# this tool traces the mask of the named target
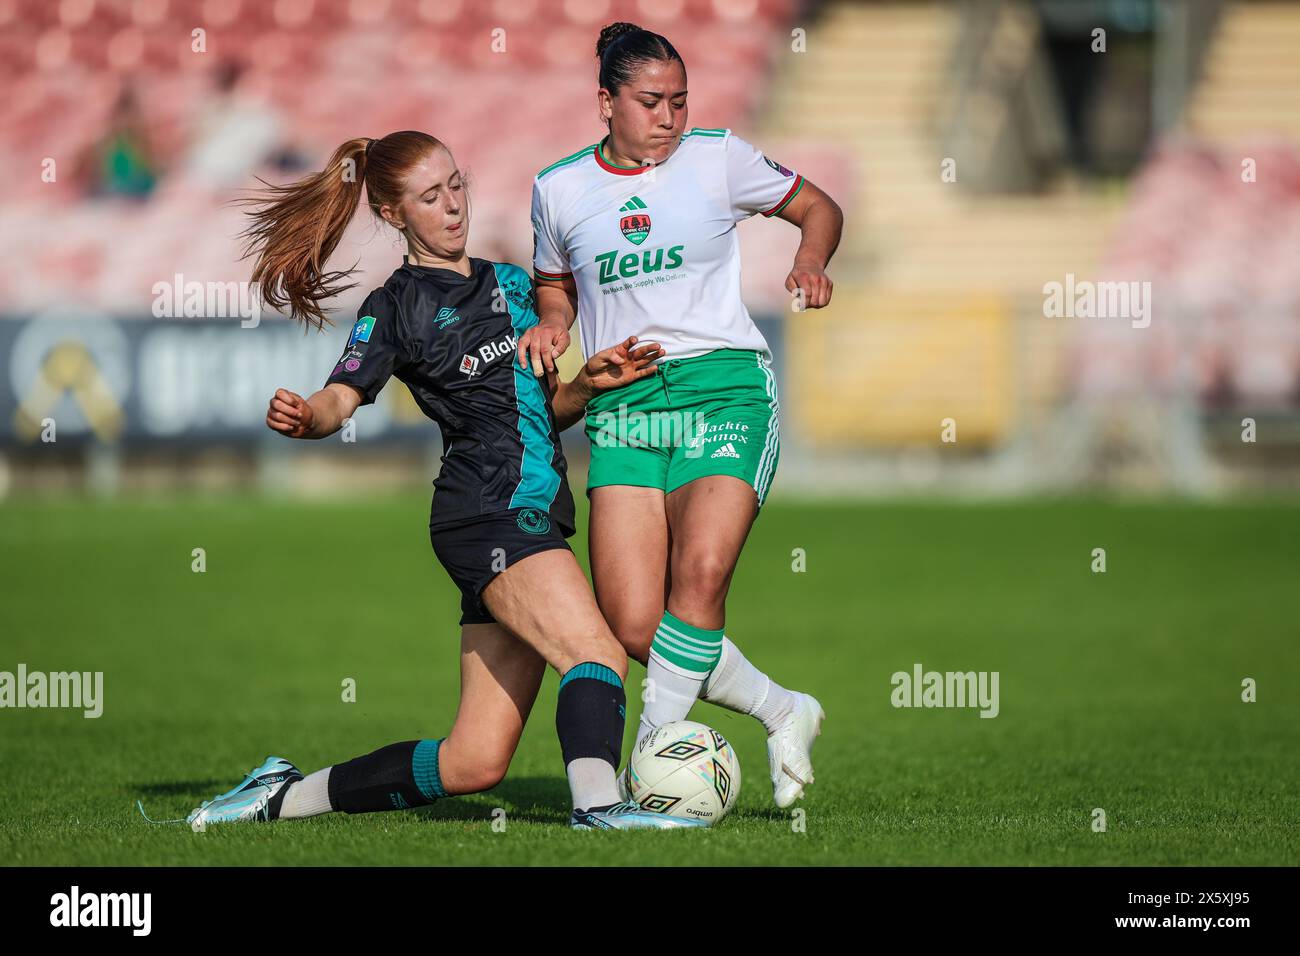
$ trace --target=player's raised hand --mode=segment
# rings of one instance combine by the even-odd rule
[[[298,394],[282,388],[277,390],[270,401],[266,421],[269,428],[293,438],[304,438],[310,433],[314,418],[312,406]]]
[[[833,287],[832,281],[823,269],[813,264],[802,264],[797,261],[785,281],[785,287],[795,298],[797,304],[795,311],[802,311],[809,308],[822,308],[830,303]]]
[[[532,367],[534,374],[539,377],[555,371],[555,360],[566,351],[570,343],[570,336],[568,331],[562,327],[548,322],[536,325],[526,331],[520,338],[518,344],[518,360],[520,368]]]
[[[638,344],[637,336],[631,336],[622,343],[597,353],[590,358],[581,373],[592,390],[601,391],[625,385],[656,373],[658,368],[654,363],[666,353],[657,343],[650,342]]]

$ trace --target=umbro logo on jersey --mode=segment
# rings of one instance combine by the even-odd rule
[[[725,457],[728,458],[739,458],[741,457],[734,447],[733,443],[729,442],[713,452],[710,457],[715,458]]]
[[[449,325],[459,321],[460,317],[457,313],[456,309],[452,308],[444,307],[436,314],[435,321],[439,330],[444,329]]]
[[[620,228],[624,236],[633,244],[640,245],[648,237],[651,227],[651,219],[646,210],[646,204],[638,196],[634,196],[618,210],[624,214],[620,220]]]

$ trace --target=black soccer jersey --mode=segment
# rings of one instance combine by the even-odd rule
[[[327,382],[349,384],[362,392],[364,404],[371,404],[391,375],[405,384],[425,414],[439,424],[443,439],[442,467],[434,485],[431,526],[444,526],[506,509],[535,508],[550,514],[567,536],[574,533],[574,503],[566,478],[566,466],[545,381],[517,364],[517,337],[538,322],[531,276],[515,265],[472,258],[469,278],[451,270],[404,264],[364,301],[344,352]]]

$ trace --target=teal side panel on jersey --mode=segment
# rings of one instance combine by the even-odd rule
[[[510,508],[530,507],[549,511],[560,485],[560,475],[552,466],[555,450],[550,438],[550,419],[542,384],[530,369],[520,369],[515,355],[511,357],[515,383],[519,434],[524,451],[520,469],[522,475],[510,501]],[[539,321],[534,311],[521,308],[507,291],[522,284],[524,290],[531,290],[531,280],[523,270],[507,264],[493,263],[498,285],[510,309],[512,328],[516,338]]]

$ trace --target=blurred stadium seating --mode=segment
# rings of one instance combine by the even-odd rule
[[[218,282],[246,277],[233,237],[240,227],[238,214],[220,204],[230,193],[196,175],[184,155],[214,95],[213,75],[223,63],[245,67],[237,92],[277,119],[282,144],[315,168],[344,139],[406,128],[428,129],[448,143],[475,180],[473,247],[478,255],[527,263],[532,253],[528,206],[532,175],[551,161],[599,138],[603,130],[595,113],[595,39],[603,23],[626,18],[665,32],[680,50],[692,74],[691,116],[694,126],[730,126],[747,133],[766,92],[766,77],[795,5],[789,0],[500,0],[490,3],[434,0],[0,0],[0,80],[8,91],[0,101],[0,163],[34,175],[5,177],[0,289],[8,312],[26,312],[71,299],[121,315],[144,314],[153,282],[178,272]],[[71,161],[109,133],[114,107],[124,87],[135,92],[160,172],[158,188],[147,203],[87,203]],[[817,180],[844,195],[847,166],[834,144],[765,143],[794,168],[817,168]],[[363,283],[380,279],[392,268],[393,242],[373,242],[375,224],[362,217],[338,257],[361,259]],[[754,274],[789,250],[768,233],[749,244]],[[755,285],[754,294],[771,305],[785,294],[778,284]],[[280,179],[287,174],[252,163],[242,185],[253,186],[252,173]],[[47,156],[58,164],[54,183],[38,175]]]
[[[22,320],[54,310],[126,320],[148,317],[153,285],[178,273],[212,282],[246,279],[235,239],[241,218],[226,202],[256,174],[281,180],[318,166],[340,140],[403,128],[425,128],[447,141],[473,178],[474,254],[526,263],[532,252],[527,202],[533,173],[603,133],[595,112],[594,40],[602,23],[626,18],[667,34],[691,71],[691,125],[732,127],[828,190],[847,210],[847,230],[833,266],[836,300],[820,313],[792,314],[781,285],[798,233],[757,221],[741,225],[745,299],[778,353],[787,448],[778,489],[899,483],[982,469],[981,482],[1017,488],[1045,481],[1087,482],[1126,408],[1157,407],[1150,429],[1178,435],[1174,465],[1152,458],[1152,480],[1206,488],[1210,457],[1233,458],[1243,416],[1269,420],[1260,437],[1294,466],[1300,453],[1300,128],[1300,4],[1277,0],[1115,4],[1102,0],[928,0],[883,2],[760,0],[0,0],[0,162],[21,174],[0,182],[0,292],[7,317]],[[1156,306],[1151,327],[1044,316],[1044,284],[1066,278],[1150,281]],[[151,170],[135,196],[93,196],[94,148],[135,122],[145,131]],[[335,261],[360,264],[361,290],[383,280],[400,250],[395,238],[360,215]],[[1112,52],[1092,81],[1092,111],[1074,115],[1062,78],[1088,59],[1088,23],[1109,16]],[[955,446],[936,444],[945,418],[959,423]],[[233,66],[242,71],[228,90],[220,77]]]
[[[822,51],[817,60],[796,61],[779,83],[765,129],[795,139],[835,133],[855,148],[860,219],[840,254],[857,266],[862,288],[840,287],[830,310],[788,323],[789,412],[814,454],[792,464],[807,484],[826,481],[826,463],[858,450],[910,448],[930,462],[945,417],[966,424],[953,455],[992,453],[993,470],[1018,488],[1051,476],[1073,483],[1092,477],[1087,462],[1056,468],[1077,438],[1099,459],[1116,419],[1144,399],[1167,403],[1142,440],[1159,447],[1159,435],[1222,429],[1239,447],[1242,416],[1271,417],[1270,435],[1295,445],[1300,406],[1300,269],[1295,268],[1300,210],[1300,4],[1229,3],[1215,20],[1216,3],[1199,9],[1203,57],[1180,65],[1188,77],[1171,124],[1158,131],[1132,177],[1085,177],[1064,169],[1060,106],[1044,89],[1042,24],[1030,3],[845,4],[827,4],[808,42]],[[1044,318],[1044,284],[1067,277],[1151,282],[1156,320],[1145,330],[1114,322]],[[1202,488],[1213,482],[1205,458],[1180,451],[1148,460],[1159,481]],[[1080,417],[1077,405],[1119,397],[1131,402]],[[843,488],[877,472],[850,469]],[[886,485],[905,479],[901,467],[883,471]],[[941,178],[940,163],[951,158],[956,182]],[[1257,175],[1243,182],[1243,162],[1249,158]],[[1071,429],[1103,433],[1062,440]],[[1096,126],[1117,122],[1103,112]]]

